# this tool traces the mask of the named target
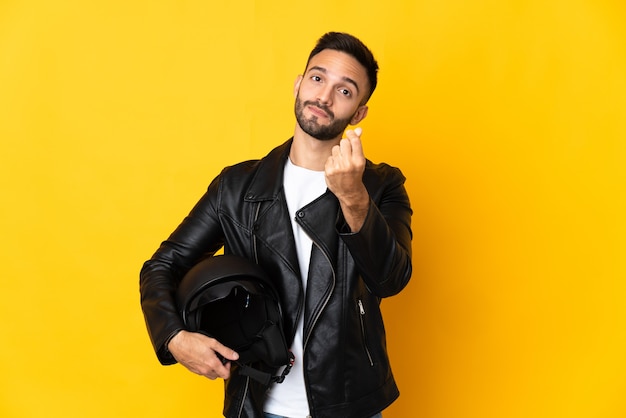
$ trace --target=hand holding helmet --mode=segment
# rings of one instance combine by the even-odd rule
[[[183,330],[174,336],[168,345],[168,349],[179,363],[194,373],[204,376],[212,380],[218,378],[228,379],[230,376],[230,369],[231,365],[229,361],[234,361],[239,358],[238,354],[233,350],[225,346],[215,339],[200,333],[192,332]]]

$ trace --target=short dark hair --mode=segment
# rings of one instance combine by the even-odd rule
[[[311,59],[320,52],[326,49],[330,49],[346,53],[355,58],[365,69],[367,74],[370,87],[369,94],[365,97],[364,104],[370,98],[377,85],[377,80],[378,64],[369,48],[361,41],[357,38],[349,34],[340,32],[328,32],[321,37],[307,59],[307,68]]]

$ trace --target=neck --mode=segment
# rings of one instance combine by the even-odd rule
[[[293,164],[310,170],[319,171],[323,171],[327,160],[332,154],[332,148],[339,143],[341,136],[335,139],[323,141],[314,138],[302,131],[300,127],[296,126],[292,145],[289,156]]]

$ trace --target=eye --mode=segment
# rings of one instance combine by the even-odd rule
[[[351,95],[351,91],[347,89],[343,88],[339,89],[339,91],[343,96],[350,97]]]
[[[312,75],[314,76],[311,76],[311,80],[315,81],[316,82],[320,82],[322,80],[320,76],[316,75]]]

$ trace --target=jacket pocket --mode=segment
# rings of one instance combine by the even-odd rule
[[[370,366],[374,366],[372,355],[368,345],[367,331],[365,323],[365,318],[366,312],[362,300],[358,298],[357,303],[357,307],[359,315],[361,334],[363,342],[363,346]]]

